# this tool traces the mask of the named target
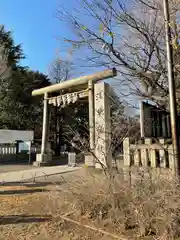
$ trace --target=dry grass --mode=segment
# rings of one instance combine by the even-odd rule
[[[114,239],[118,236],[130,239],[180,239],[180,188],[178,182],[160,176],[152,177],[152,172],[144,174],[143,169],[137,173],[134,169],[126,174],[125,178],[123,174],[114,174],[112,178],[108,178],[100,171],[84,169],[77,172],[65,174],[61,180],[57,183],[54,179],[46,185],[42,186],[33,185],[25,186],[1,186],[0,197],[0,202],[1,206],[0,211],[0,230],[1,232],[0,239],[84,239]],[[68,218],[78,222],[79,225],[62,218],[65,214]],[[112,234],[111,236],[97,230],[101,229]]]
[[[73,196],[73,204],[77,211],[74,217],[77,219],[83,218],[99,227],[103,228],[120,235],[130,235],[134,239],[138,237],[154,239],[180,239],[180,187],[178,182],[172,180],[169,174],[169,179],[159,175],[152,178],[152,172],[148,174],[142,173],[140,177],[133,181],[132,180],[134,174],[132,171],[127,179],[116,173],[111,180],[106,177],[102,174],[97,174],[95,173],[90,175],[79,184],[69,188]],[[132,179],[130,182],[128,178]]]

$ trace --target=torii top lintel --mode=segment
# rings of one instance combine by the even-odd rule
[[[74,88],[81,85],[88,85],[88,82],[91,81],[94,83],[95,83],[98,81],[113,77],[117,76],[117,72],[115,68],[111,69],[105,70],[104,71],[93,74],[92,75],[84,76],[66,81],[46,87],[35,90],[32,92],[32,96],[41,95],[46,93],[55,92],[61,90],[70,88]]]

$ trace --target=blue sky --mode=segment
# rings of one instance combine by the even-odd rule
[[[55,57],[57,53],[60,49],[63,50],[60,42],[58,39],[60,33],[66,31],[65,26],[55,17],[58,7],[63,3],[70,9],[74,7],[75,0],[66,0],[68,1],[60,0],[0,0],[0,24],[4,24],[7,30],[11,30],[13,32],[13,36],[17,44],[21,43],[23,47],[24,53],[26,55],[26,59],[21,64],[28,66],[34,70],[38,70],[42,72],[47,73],[49,65]],[[61,52],[61,56],[65,53]]]
[[[17,45],[18,44],[22,44],[22,45],[26,59],[22,61],[22,64],[29,67],[33,70],[37,70],[46,74],[48,74],[48,70],[50,65],[57,55],[57,52],[64,59],[67,55],[67,51],[66,44],[59,40],[60,36],[65,36],[71,38],[72,34],[69,27],[69,30],[67,26],[59,21],[56,16],[58,8],[62,5],[67,9],[71,11],[76,7],[76,0],[0,0],[0,24],[5,25],[6,29],[13,31],[13,37]],[[86,70],[81,68],[76,70],[73,74],[74,76],[83,74]],[[95,71],[95,69],[89,69],[87,74]],[[76,61],[78,64],[79,66],[79,61]]]

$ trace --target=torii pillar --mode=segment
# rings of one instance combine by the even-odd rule
[[[37,155],[36,161],[32,164],[35,166],[45,166],[50,164],[52,160],[52,153],[51,153],[48,145],[48,141],[49,123],[49,109],[48,98],[48,94],[46,91],[44,94],[43,115],[43,118],[42,133],[41,153]]]
[[[90,155],[86,155],[85,158],[85,164],[89,166],[94,166],[95,164],[95,160],[94,156],[95,152],[95,113],[94,96],[94,85],[92,81],[88,81],[88,93],[89,111],[89,141]]]

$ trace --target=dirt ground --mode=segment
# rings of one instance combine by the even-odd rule
[[[119,239],[123,240],[132,239],[145,239],[149,240],[154,239],[153,236],[148,236],[144,238],[137,237],[137,232],[135,233],[135,229],[125,230],[124,225],[118,224],[113,224],[111,219],[115,219],[116,212],[112,212],[113,216],[102,221],[101,216],[93,218],[90,214],[102,214],[100,215],[106,214],[107,209],[99,209],[98,206],[103,206],[106,208],[106,201],[109,205],[108,197],[104,188],[106,186],[101,173],[94,173],[92,169],[84,167],[82,169],[72,172],[35,179],[31,182],[17,183],[4,183],[0,185],[0,240],[6,240],[10,239],[15,240],[47,240],[51,239],[74,240],[84,240],[88,239],[97,240],[104,240]],[[118,176],[118,180],[122,185],[123,181],[123,174]],[[127,190],[122,188],[122,196],[126,195]],[[90,185],[89,183],[89,179],[91,179]],[[122,207],[124,206],[122,202]]]
[[[38,182],[16,183],[10,185],[4,184],[0,186],[0,240],[10,239],[15,240],[20,240],[27,239],[25,240],[36,239],[34,240],[57,239],[75,239],[114,239],[112,237],[99,233],[92,229],[83,227],[65,220],[60,217],[65,216],[71,219],[75,219],[73,213],[75,210],[67,198],[71,197],[71,193],[67,189],[67,184],[73,188],[73,184],[81,184],[81,178],[87,174],[85,169],[71,173],[67,173],[62,175],[52,176],[51,177],[38,179]],[[87,224],[86,219],[78,219],[82,224]]]
[[[0,173],[4,173],[16,171],[20,171],[25,170],[32,169],[35,168],[31,165],[27,164],[20,164],[22,165],[18,164],[0,164]]]

